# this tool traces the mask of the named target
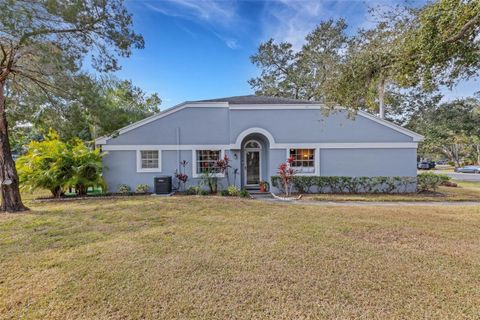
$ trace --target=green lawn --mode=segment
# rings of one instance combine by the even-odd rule
[[[458,185],[458,187],[448,187],[440,186],[436,193],[406,194],[310,194],[304,195],[303,199],[306,200],[331,201],[367,201],[371,202],[376,201],[431,201],[435,202],[454,201],[476,201],[480,202],[480,182],[473,182],[455,181]]]
[[[37,203],[28,202],[32,212],[0,215],[0,318],[11,319],[315,319],[321,318],[410,319],[427,318],[480,318],[480,207],[330,207],[265,203],[257,201],[215,197],[130,197],[122,199]]]

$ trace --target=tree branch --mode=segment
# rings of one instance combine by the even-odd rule
[[[7,59],[7,54],[3,44],[1,43],[0,42],[0,47],[3,54],[3,57],[1,62],[0,63],[0,67],[4,65]]]
[[[95,25],[103,20],[107,18],[108,17],[104,15],[93,21],[84,27],[80,28],[78,27],[74,28],[60,29],[41,29],[33,31],[26,33],[21,37],[19,41],[18,46],[22,45],[28,38],[41,35],[57,34],[70,33],[83,32],[87,31],[91,31],[95,29]]]
[[[43,86],[49,87],[53,89],[58,90],[58,92],[62,92],[63,90],[47,82],[41,80],[33,76],[19,70],[12,69],[11,71],[15,74],[17,74],[26,78],[33,82],[43,89],[46,90]]]
[[[3,67],[3,71],[0,74],[0,83],[3,83],[10,73],[12,68],[14,64],[15,58],[14,59],[15,54],[15,50],[13,49],[11,49],[9,59],[8,57],[8,61],[5,67]]]
[[[458,33],[448,38],[443,42],[446,43],[450,43],[455,42],[459,40],[468,32],[470,28],[474,26],[476,22],[480,19],[480,13],[479,13],[475,16],[464,25]]]

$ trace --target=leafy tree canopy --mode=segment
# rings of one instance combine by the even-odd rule
[[[441,153],[458,166],[464,161],[469,162],[480,162],[480,101],[473,98],[468,98],[440,104],[440,105],[431,104],[424,108],[418,110],[412,115],[410,120],[406,126],[411,129],[424,135],[426,140],[422,143],[420,153],[429,154]]]
[[[391,11],[379,6],[370,10],[370,18],[376,22],[374,26],[367,30],[360,30],[350,37],[345,36],[346,25],[343,20],[322,22],[307,38],[305,46],[299,51],[293,50],[292,45],[287,42],[276,44],[273,39],[260,45],[258,51],[251,59],[261,70],[261,76],[248,81],[257,94],[280,96],[322,101],[331,106],[339,104],[354,109],[365,109],[379,113],[382,118],[385,112],[398,97],[401,88],[418,89],[434,92],[441,85],[452,86],[462,79],[467,79],[477,75],[480,65],[480,0],[435,0],[420,8],[396,6]]]
[[[399,71],[399,82],[405,86],[421,84],[426,89],[431,89],[441,85],[453,86],[460,80],[470,78],[479,74],[480,66],[480,0],[438,0],[429,3],[412,15],[412,22],[408,31],[405,36],[403,44],[400,48],[399,58],[397,66]]]
[[[347,37],[345,33],[347,26],[344,20],[328,20],[319,24],[311,33],[306,36],[306,44],[298,51],[294,51],[291,44],[287,42],[277,43],[272,39],[260,45],[256,54],[251,57],[251,62],[261,68],[262,72],[260,76],[249,80],[249,83],[258,95],[278,96],[309,100],[323,100],[325,95],[325,86],[329,79],[336,77],[337,67],[341,59],[341,52],[346,46]]]
[[[122,0],[103,0],[99,1],[81,0],[1,0],[0,29],[0,196],[1,200],[0,211],[18,211],[25,210],[20,197],[17,174],[11,153],[6,116],[8,110],[5,97],[11,93],[16,96],[21,91],[37,93],[39,91],[52,100],[61,99],[60,95],[68,91],[86,56],[90,55],[93,67],[99,71],[113,71],[119,69],[117,56],[128,57],[131,53],[132,48],[143,48],[144,44],[142,36],[135,33],[132,27],[132,17],[127,11]],[[56,92],[56,97],[52,97],[52,92]],[[23,100],[32,99],[28,95]]]

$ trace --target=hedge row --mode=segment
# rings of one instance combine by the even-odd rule
[[[394,177],[355,177],[333,176],[296,176],[292,177],[292,183],[295,190],[300,193],[310,193],[314,191],[317,193],[392,193],[409,192],[416,183],[418,191],[433,191],[437,190],[438,186],[450,179],[447,176],[430,173],[421,173],[417,178],[413,177],[402,177],[398,176]],[[284,191],[284,187],[279,176],[271,176],[272,186]]]

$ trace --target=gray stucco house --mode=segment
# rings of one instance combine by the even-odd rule
[[[418,134],[362,111],[352,116],[344,109],[339,108],[328,114],[320,103],[308,101],[256,96],[239,96],[218,99],[186,102],[121,129],[115,135],[97,139],[95,144],[108,153],[104,159],[105,170],[104,175],[110,189],[114,192],[119,184],[127,184],[134,190],[138,184],[147,184],[153,189],[153,177],[161,175],[174,175],[175,171],[180,169],[180,161],[187,160],[186,174],[190,177],[189,184],[198,184],[203,171],[217,158],[230,157],[232,168],[229,178],[233,181],[233,169],[239,169],[235,184],[239,187],[256,187],[261,180],[270,181],[270,177],[277,174],[278,165],[292,155],[295,159],[294,166],[299,175],[344,176],[393,176],[416,177],[417,144],[423,137]],[[225,178],[220,176],[220,184],[226,186]]]

